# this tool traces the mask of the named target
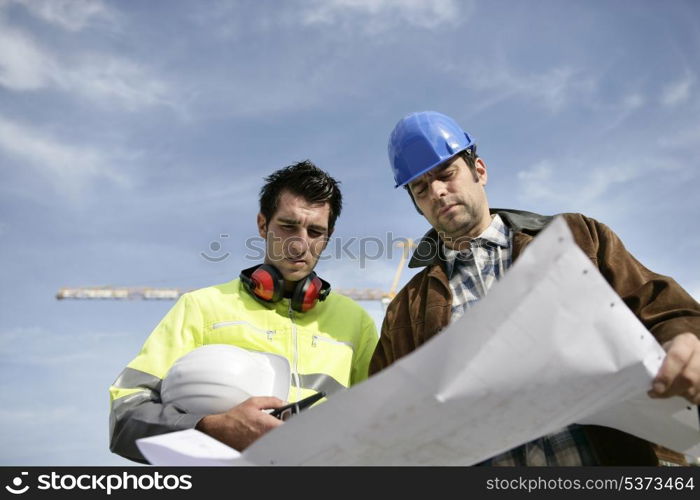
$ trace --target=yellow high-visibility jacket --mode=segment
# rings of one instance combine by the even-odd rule
[[[360,305],[347,297],[331,292],[327,298],[305,313],[294,311],[286,298],[274,304],[261,304],[244,289],[239,278],[227,283],[201,289],[184,294],[151,333],[138,354],[125,368],[110,388],[110,449],[123,457],[140,462],[145,461],[134,442],[138,438],[192,428],[206,415],[187,414],[175,406],[162,404],[159,391],[162,380],[174,362],[189,351],[206,344],[228,344],[251,350],[274,353],[288,358],[292,373],[289,400],[296,401],[322,390],[329,395],[367,378],[369,362],[378,339],[374,321]]]

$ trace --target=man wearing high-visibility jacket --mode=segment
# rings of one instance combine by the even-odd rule
[[[200,346],[211,344],[229,344],[249,350],[283,356],[288,360],[291,371],[289,401],[296,401],[320,391],[329,394],[367,379],[368,365],[378,338],[373,320],[363,308],[349,298],[330,292],[330,285],[315,274],[313,270],[332,233],[342,206],[342,197],[336,181],[308,160],[277,171],[268,177],[260,193],[260,212],[257,217],[258,231],[267,243],[264,263],[242,271],[238,279],[184,294],[151,333],[139,353],[125,368],[110,388],[110,449],[121,456],[140,462],[145,460],[134,442],[139,438],[186,429],[195,428],[239,450],[244,449],[262,435],[283,423],[265,411],[283,406],[286,402],[270,395],[256,395],[222,413],[202,414],[188,412],[176,404],[169,404],[161,399],[161,383],[175,361]]]

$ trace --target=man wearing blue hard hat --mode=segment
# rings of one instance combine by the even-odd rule
[[[428,111],[409,114],[399,121],[391,134],[388,147],[390,161],[397,187],[404,187],[418,210],[432,226],[413,254],[409,267],[422,268],[397,295],[388,306],[379,341],[370,365],[370,374],[376,373],[417,348],[463,314],[472,305],[483,297],[552,217],[518,210],[490,209],[486,195],[487,165],[477,154],[474,139],[451,118],[438,112]],[[577,243],[624,301],[668,352],[649,392],[650,397],[682,396],[695,405],[700,403],[700,305],[671,278],[654,273],[643,266],[628,252],[614,232],[602,223],[581,214],[569,213],[563,215]],[[628,434],[607,427],[571,425],[554,434],[548,435],[485,461],[485,465],[658,465],[661,448]],[[677,453],[670,461],[683,464],[685,458]]]

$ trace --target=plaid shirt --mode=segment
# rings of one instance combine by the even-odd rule
[[[451,322],[457,321],[469,307],[485,296],[492,285],[501,278],[512,263],[512,232],[503,222],[499,215],[495,215],[487,229],[471,241],[471,248],[460,252],[443,247],[446,261],[446,270],[453,296]],[[594,465],[589,445],[583,431],[580,426],[573,424],[555,433],[542,437],[496,456],[477,465],[551,466],[578,465]]]

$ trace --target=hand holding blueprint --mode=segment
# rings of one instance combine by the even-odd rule
[[[239,453],[192,429],[138,440],[139,449],[155,465],[470,465],[573,423],[611,426],[691,456],[700,456],[700,426],[697,407],[678,397],[665,400],[650,399],[646,393],[666,353],[626,306],[574,242],[565,221],[558,217],[531,243],[502,280],[493,286],[488,296],[470,309],[468,313],[414,352],[364,382],[295,417]]]

